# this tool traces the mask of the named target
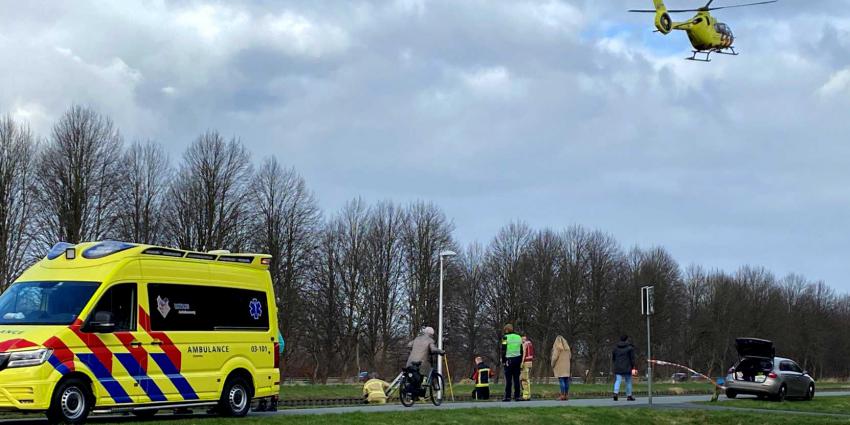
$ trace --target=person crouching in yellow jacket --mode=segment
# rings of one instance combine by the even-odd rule
[[[389,388],[389,384],[386,382],[380,379],[376,373],[372,373],[369,380],[364,384],[363,393],[364,402],[370,404],[386,404],[387,398],[385,391]]]

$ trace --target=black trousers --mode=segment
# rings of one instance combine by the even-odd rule
[[[505,370],[506,383],[505,390],[505,399],[510,399],[512,386],[513,386],[513,398],[518,401],[521,397],[521,387],[520,383],[521,363],[521,357],[516,357],[512,358],[508,358]]]
[[[489,400],[490,392],[490,391],[489,387],[478,387],[473,390],[472,395],[473,399],[476,400]]]

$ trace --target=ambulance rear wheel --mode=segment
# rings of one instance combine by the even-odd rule
[[[51,403],[47,413],[48,422],[52,424],[80,424],[85,422],[93,407],[94,399],[89,384],[83,380],[78,378],[71,378],[61,382],[55,389],[51,399]]]
[[[232,375],[227,381],[224,387],[219,403],[219,410],[222,415],[230,417],[244,417],[249,413],[251,406],[252,388],[247,379],[239,375]]]

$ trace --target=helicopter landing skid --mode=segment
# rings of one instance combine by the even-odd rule
[[[702,62],[711,62],[710,55],[714,53],[726,55],[737,56],[740,54],[735,51],[734,47],[729,47],[723,49],[701,50],[693,50],[693,56],[684,58],[687,60]]]

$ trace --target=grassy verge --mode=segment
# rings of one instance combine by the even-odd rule
[[[359,397],[362,389],[362,384],[344,384],[340,385],[286,385],[281,388],[281,399],[289,400],[325,399]],[[667,394],[711,393],[714,389],[709,383],[703,383],[687,382],[689,383],[665,384],[655,384],[652,390]],[[571,386],[571,395],[575,397],[606,395],[612,390],[611,385],[597,384],[578,384]],[[549,399],[557,397],[560,388],[555,384],[534,384],[531,391],[535,399]],[[818,383],[818,390],[837,389],[850,390],[850,383]],[[473,389],[471,385],[455,385],[453,389],[456,395],[469,395]],[[500,395],[504,388],[503,384],[493,384],[491,388],[491,394]],[[647,388],[645,384],[635,384],[634,389],[637,393],[646,392]]]
[[[722,402],[722,406],[741,408],[793,411],[825,413],[850,414],[850,397],[817,397],[810,401],[789,400],[782,403],[752,399],[732,400]]]
[[[654,424],[677,425],[703,424],[736,425],[759,423],[808,425],[813,424],[847,424],[848,420],[839,418],[786,415],[772,415],[767,422],[764,413],[751,413],[691,410],[684,411],[668,410],[593,408],[537,408],[533,409],[490,409],[439,410],[433,409],[392,413],[359,413],[313,416],[256,416],[239,419],[205,418],[194,418],[183,420],[149,421],[144,424],[181,425],[247,425],[251,424],[274,425],[373,425],[415,423],[421,425],[483,424],[492,425],[539,424],[586,424],[590,425],[627,424],[633,425]]]

